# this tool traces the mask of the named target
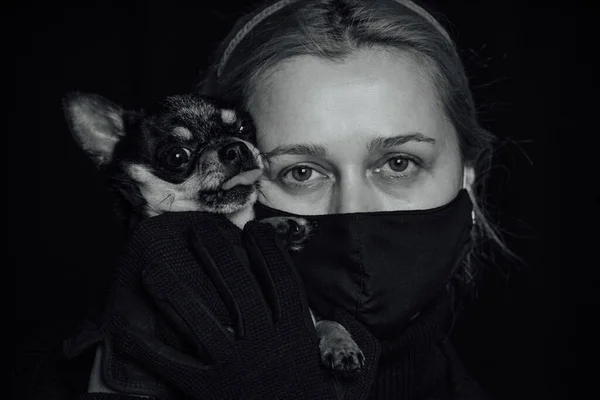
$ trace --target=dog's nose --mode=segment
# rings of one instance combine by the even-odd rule
[[[227,144],[227,145],[218,150],[218,154],[220,161],[224,164],[236,165],[237,164],[243,164],[247,160],[253,157],[252,153],[245,143],[238,141]]]

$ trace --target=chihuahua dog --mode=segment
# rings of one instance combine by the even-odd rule
[[[254,218],[253,206],[258,196],[259,180],[264,168],[261,156],[255,145],[255,130],[249,114],[228,101],[191,94],[170,96],[148,108],[138,111],[126,110],[98,94],[69,93],[62,102],[71,133],[78,145],[107,176],[110,187],[118,194],[121,201],[121,212],[128,221],[151,217],[167,212],[199,211],[222,214],[240,228]],[[351,374],[360,370],[364,363],[363,353],[345,328],[337,322],[317,319],[311,311],[318,337],[322,363],[338,373]],[[273,225],[290,250],[299,251],[310,232],[311,224],[302,218],[276,217],[260,221]]]

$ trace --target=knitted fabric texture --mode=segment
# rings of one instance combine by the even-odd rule
[[[318,344],[310,319],[307,302],[299,279],[290,279],[291,266],[289,260],[273,239],[274,229],[259,223],[250,238],[256,242],[254,247],[242,242],[240,230],[223,218],[206,220],[206,215],[198,213],[170,213],[147,219],[137,227],[124,250],[108,296],[108,305],[100,332],[102,337],[110,339],[115,348],[107,348],[108,379],[129,393],[142,388],[155,390],[159,398],[180,398],[180,391],[198,399],[336,399],[334,377],[321,365]],[[202,239],[202,246],[209,253],[223,276],[229,275],[226,283],[237,296],[245,336],[239,340],[212,340],[215,330],[209,335],[202,333],[199,337],[211,338],[207,344],[180,333],[174,323],[157,307],[163,298],[176,299],[180,312],[192,332],[205,332],[210,328],[209,317],[194,325],[190,316],[197,315],[199,309],[207,309],[222,326],[238,326],[214,279],[190,247],[190,235],[192,231]],[[370,335],[357,333],[356,322],[341,315],[340,322],[356,335],[355,339],[371,361],[347,391],[346,399],[366,398],[370,382],[375,372],[375,358],[376,341]],[[249,278],[251,267],[246,253],[259,251],[272,280],[279,307],[279,321],[274,324],[256,284]],[[180,362],[177,355],[184,354],[194,357],[199,353],[210,354],[210,360],[198,360],[197,364]],[[138,336],[130,327],[142,329],[145,335]],[[152,367],[143,371],[135,366],[139,364]],[[175,285],[169,277],[174,276],[179,280]],[[152,287],[151,294],[147,292],[149,280]],[[88,345],[99,342],[90,339]],[[76,343],[72,347],[82,350]]]
[[[448,399],[485,400],[489,398],[467,372],[458,357],[455,350],[447,339],[451,311],[446,301],[443,300],[426,310],[395,340],[382,343],[381,355],[376,378],[372,385],[370,400],[389,399],[405,400],[417,399],[444,400]],[[132,397],[113,394],[82,394],[82,397],[75,397],[86,387],[92,360],[83,364],[78,360],[65,361],[59,357],[54,349],[47,349],[45,353],[40,355],[31,364],[38,373],[30,376],[31,380],[24,380],[18,389],[22,393],[29,391],[31,395],[23,398],[30,400],[133,400]],[[86,371],[77,375],[75,371]]]
[[[422,311],[416,319],[395,339],[381,343],[381,355],[376,377],[373,383],[369,400],[399,399],[406,400],[489,400],[488,396],[478,384],[470,377],[449,340],[449,334],[454,317],[450,299],[444,294]]]

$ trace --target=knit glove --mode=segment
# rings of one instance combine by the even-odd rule
[[[122,273],[114,290],[112,305],[103,329],[106,359],[103,377],[108,385],[130,394],[148,395],[161,400],[176,398],[183,393],[193,399],[359,399],[367,397],[378,359],[379,350],[376,340],[357,322],[345,312],[338,312],[335,319],[348,329],[365,354],[365,366],[357,376],[346,379],[336,378],[331,371],[321,366],[316,332],[309,314],[306,296],[287,253],[281,246],[272,227],[256,222],[248,223],[241,236],[238,229],[223,218],[194,213],[194,223],[185,229],[187,251],[193,255],[194,263],[169,262],[169,256],[151,260],[140,270],[131,267],[131,262],[125,263],[126,273]],[[159,230],[153,236],[165,234]],[[122,284],[128,281],[136,284]]]

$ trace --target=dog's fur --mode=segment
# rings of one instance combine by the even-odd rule
[[[145,110],[136,111],[126,110],[105,98],[95,94],[71,93],[64,98],[63,105],[70,130],[77,143],[96,165],[106,173],[110,188],[116,191],[120,202],[119,210],[123,219],[132,223],[140,219],[155,216],[167,211],[199,211],[224,214],[240,228],[254,218],[253,206],[256,200],[259,187],[258,178],[263,168],[262,158],[255,146],[255,130],[249,114],[237,108],[234,104],[217,99],[191,94],[171,96]],[[335,321],[317,320],[313,316],[318,336],[322,362],[336,372],[353,373],[360,369],[364,361],[364,356],[345,328]],[[305,219],[281,217],[262,220],[273,225],[292,251],[299,250],[312,228]],[[224,189],[224,183],[237,180],[235,185]]]

